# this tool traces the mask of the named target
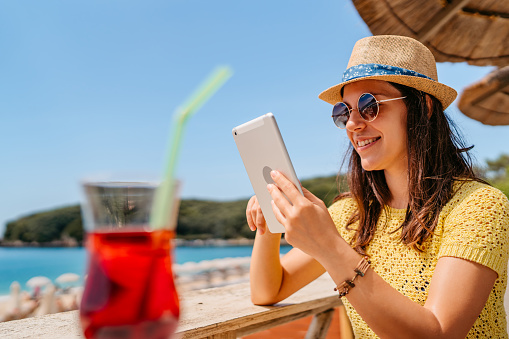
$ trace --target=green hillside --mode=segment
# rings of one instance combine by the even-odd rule
[[[248,199],[241,200],[221,202],[195,199],[185,199],[181,201],[177,229],[177,237],[187,239],[199,239],[222,238],[226,239],[241,238],[253,238],[255,233],[250,231],[246,223],[245,210]],[[14,241],[19,240],[23,242],[49,243],[55,241],[72,238],[79,242],[83,241],[83,230],[80,207],[76,205],[32,214],[10,222],[6,226],[4,241]],[[336,176],[327,176],[302,181],[303,185],[320,198],[329,204],[337,194],[336,181]]]
[[[81,242],[83,238],[83,231],[80,206],[77,205],[38,213],[35,213],[7,223],[4,235],[4,240],[11,241],[20,240],[24,242],[29,242],[46,243],[51,241],[64,239],[68,237]]]

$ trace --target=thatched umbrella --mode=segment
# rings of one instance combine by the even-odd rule
[[[509,125],[509,66],[503,67],[492,72],[478,82],[471,85],[463,90],[459,98],[458,107],[464,114],[487,125]]]
[[[490,65],[503,66],[509,65],[509,1],[493,0],[352,0],[360,15],[374,35],[389,34],[401,35],[413,37],[427,45],[435,56],[437,62],[461,62],[465,61],[470,64],[482,66]]]

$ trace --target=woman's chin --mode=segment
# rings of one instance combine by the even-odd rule
[[[361,165],[364,170],[367,171],[373,171],[381,169],[379,168],[374,164],[366,161],[361,161]]]

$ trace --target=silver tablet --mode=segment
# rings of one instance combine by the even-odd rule
[[[294,183],[302,195],[303,194],[292,164],[273,114],[269,113],[255,119],[234,128],[233,127],[232,133],[257,198],[267,223],[268,228],[271,233],[285,233],[284,226],[278,222],[272,210],[271,201],[272,199],[267,189],[267,183],[274,183],[270,175],[271,170],[278,170]]]

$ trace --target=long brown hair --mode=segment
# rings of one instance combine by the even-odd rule
[[[404,222],[401,226],[401,242],[421,252],[421,246],[426,239],[432,235],[438,221],[440,212],[453,195],[453,181],[459,178],[469,180],[483,181],[474,174],[471,157],[467,152],[474,146],[466,148],[453,123],[445,113],[439,100],[430,95],[431,104],[429,109],[426,100],[427,94],[407,86],[394,83],[389,83],[406,96],[405,102],[407,109],[408,181],[409,201]],[[391,197],[391,193],[387,185],[383,170],[366,171],[362,168],[360,157],[351,144],[346,156],[350,155],[347,179],[350,192],[339,195],[335,200],[348,196],[355,200],[358,208],[348,221],[347,229],[351,229],[352,224],[359,221],[359,225],[352,240],[353,247],[360,253],[365,255],[365,249],[373,237],[376,229],[377,222],[383,209],[387,207]]]

